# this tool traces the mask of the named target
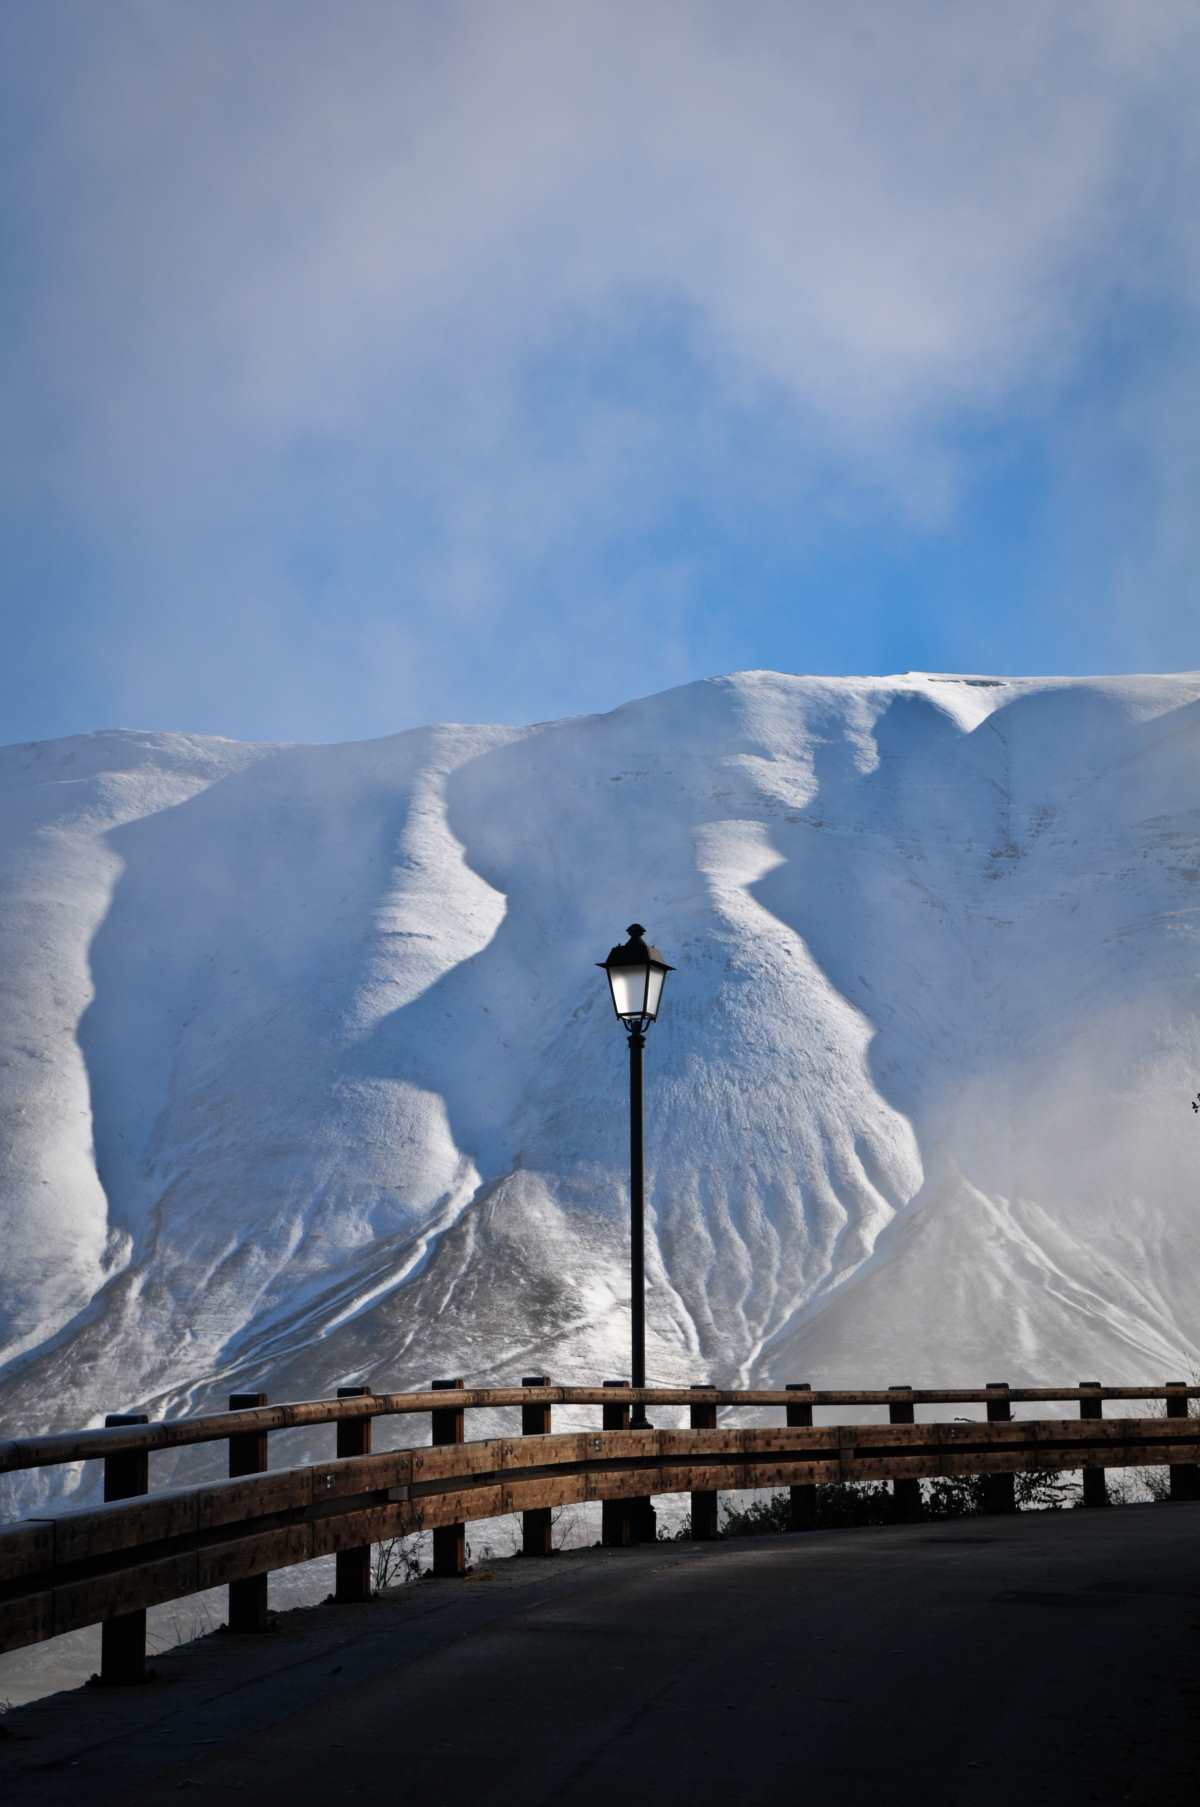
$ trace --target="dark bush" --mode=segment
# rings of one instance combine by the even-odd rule
[[[816,1486],[814,1529],[893,1524],[897,1519],[892,1492],[887,1483],[846,1482]],[[984,1509],[984,1477],[980,1476],[939,1477],[921,1483],[923,1517],[934,1521],[980,1516]],[[755,1499],[746,1507],[725,1506],[721,1528],[722,1536],[757,1535],[790,1531],[790,1493],[783,1491]],[[1058,1471],[1025,1471],[1014,1474],[1014,1493],[1018,1510],[1055,1510],[1078,1504],[1081,1490],[1076,1478]],[[686,1520],[676,1536],[690,1537],[690,1520]]]
[[[892,1496],[886,1484],[847,1482],[816,1486],[814,1529],[887,1524],[894,1521]],[[721,1528],[722,1536],[756,1535],[790,1531],[790,1497],[787,1491],[754,1500],[744,1508],[725,1506]]]

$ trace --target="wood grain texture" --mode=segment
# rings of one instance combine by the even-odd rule
[[[9,1597],[0,1603],[0,1648],[17,1648],[66,1629],[131,1613],[208,1586],[244,1580],[330,1552],[365,1550],[381,1538],[423,1529],[444,1532],[511,1511],[550,1513],[556,1506],[596,1499],[605,1502],[606,1525],[619,1528],[625,1501],[668,1491],[713,1496],[723,1489],[785,1486],[803,1493],[837,1479],[907,1481],[978,1473],[1005,1479],[1018,1472],[1163,1464],[1193,1475],[1200,1464],[1200,1420],[1186,1415],[1197,1388],[1165,1385],[1154,1392],[1169,1401],[1167,1418],[1093,1417],[1096,1400],[1145,1397],[1137,1388],[1074,1390],[1088,1417],[1009,1419],[1022,1390],[993,1386],[970,1395],[991,1408],[990,1422],[817,1424],[806,1422],[822,1396],[809,1389],[769,1397],[788,1408],[788,1425],[718,1426],[711,1421],[723,1398],[753,1404],[755,1396],[692,1387],[675,1395],[697,1418],[696,1428],[631,1431],[627,1426],[629,1389],[511,1389],[529,1434],[369,1454],[176,1489],[0,1527],[0,1576]],[[547,1407],[565,1393],[582,1393],[603,1404],[608,1429],[554,1434],[543,1429]],[[473,1395],[454,1387],[420,1396],[455,1433]],[[214,1415],[224,1435],[263,1430],[240,1412]],[[919,1389],[876,1396],[905,1411],[924,1402]],[[124,1438],[156,1427],[118,1426],[88,1438]],[[145,1458],[145,1443],[117,1450],[109,1442],[105,1453]],[[388,1396],[373,1395],[337,1403],[375,1408]],[[1024,1390],[1059,1399],[1048,1388]],[[496,1403],[494,1388],[479,1403]]]
[[[49,1519],[32,1519],[7,1525],[0,1536],[0,1582],[22,1579],[52,1569],[55,1557],[54,1521]]]
[[[445,1392],[425,1392],[376,1394],[364,1399],[322,1400],[279,1404],[251,1412],[217,1413],[135,1427],[62,1432],[26,1438],[0,1440],[0,1473],[98,1458],[122,1450],[154,1450],[224,1440],[235,1434],[331,1424],[354,1418],[416,1414],[447,1409]],[[692,1389],[649,1389],[637,1396],[628,1387],[609,1391],[602,1387],[464,1388],[453,1400],[463,1410],[517,1408],[532,1404],[617,1407],[641,1396],[648,1405],[688,1406],[699,1398],[724,1407],[788,1407],[795,1397],[780,1389],[718,1390],[715,1395]],[[1098,1394],[1072,1386],[1011,1388],[1007,1396],[1014,1403],[1069,1403],[1096,1396],[1105,1401],[1161,1401],[1181,1390],[1165,1382],[1138,1386],[1104,1387]],[[891,1401],[887,1389],[806,1390],[810,1407],[887,1406]],[[910,1396],[916,1406],[987,1404],[991,1397],[986,1388],[913,1389]],[[1183,1397],[1200,1400],[1200,1384],[1182,1388]]]
[[[0,1604],[0,1652],[27,1647],[54,1636],[54,1592],[47,1590],[26,1594],[14,1600]]]
[[[194,1552],[168,1556],[91,1578],[56,1584],[54,1590],[53,1635],[147,1608],[196,1591],[197,1558]]]

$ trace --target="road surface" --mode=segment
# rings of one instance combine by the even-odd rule
[[[9,1712],[0,1723],[0,1797],[8,1806],[153,1807],[191,1795],[205,1802],[486,1803],[486,1807],[667,1807],[679,1803],[908,1803],[1017,1807],[1129,1802],[1164,1807],[1200,1800],[1200,1505],[1179,1504],[644,1548],[500,1562],[462,1581],[422,1581],[368,1607],[319,1607],[282,1615],[275,1632],[247,1639],[217,1634],[157,1659],[158,1680],[139,1690],[77,1690]]]

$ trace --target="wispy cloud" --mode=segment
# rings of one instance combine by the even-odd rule
[[[857,495],[917,526],[950,522],[971,469],[962,428],[1016,410],[1035,416],[1078,381],[1124,309],[1194,308],[1200,271],[1195,195],[1200,18],[1190,0],[1070,0],[1012,8],[918,0],[879,4],[538,3],[446,6],[112,0],[104,8],[48,3],[8,13],[9,79],[24,88],[23,231],[17,232],[13,486],[79,522],[104,545],[116,608],[107,643],[112,691],[128,708],[174,684],[182,704],[179,641],[210,639],[207,685],[249,698],[267,670],[296,701],[264,716],[343,733],[357,703],[376,730],[453,702],[455,657],[491,661],[523,635],[549,637],[563,670],[583,659],[619,683],[595,609],[614,545],[646,539],[614,575],[613,594],[675,581],[689,555],[668,523],[690,497],[735,498],[802,517]],[[1163,458],[1179,430],[1170,370],[1128,401]],[[676,609],[661,668],[679,673],[704,652],[701,631]],[[502,689],[514,709],[527,706],[527,673],[515,662]],[[408,643],[395,657],[390,719],[377,649]]]

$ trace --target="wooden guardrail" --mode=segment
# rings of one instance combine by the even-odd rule
[[[338,1399],[269,1405],[262,1394],[232,1396],[230,1411],[155,1424],[130,1414],[111,1418],[104,1429],[0,1441],[0,1473],[102,1458],[106,1503],[46,1512],[0,1527],[0,1650],[23,1646],[99,1621],[103,1625],[101,1679],[116,1682],[143,1677],[147,1607],[221,1585],[229,1586],[231,1630],[265,1627],[268,1572],[331,1553],[337,1556],[336,1599],[355,1602],[370,1597],[370,1545],[398,1535],[432,1530],[435,1574],[464,1572],[466,1523],[521,1511],[526,1555],[550,1554],[550,1514],[556,1505],[602,1500],[604,1542],[631,1543],[639,1505],[658,1493],[691,1492],[693,1536],[717,1536],[717,1499],[721,1490],[789,1487],[793,1527],[810,1526],[817,1485],[846,1480],[890,1480],[899,1517],[919,1516],[921,1478],[986,1475],[985,1511],[1014,1511],[1013,1475],[1020,1470],[1084,1470],[1084,1504],[1105,1504],[1105,1468],[1159,1464],[1170,1467],[1172,1499],[1200,1499],[1200,1420],[1188,1414],[1198,1386],[1035,1388],[837,1390],[681,1388],[557,1387],[540,1375],[512,1388],[465,1388],[460,1380],[437,1381],[428,1392],[379,1394],[340,1388]],[[149,1492],[149,1454],[217,1440],[229,1444],[229,1479]],[[337,1453],[330,1461],[268,1470],[270,1432],[331,1423],[337,1426]],[[422,1414],[431,1416],[432,1444],[371,1453],[371,1428],[376,1417]],[[521,1412],[521,1435],[466,1442],[465,1413],[516,1408]],[[630,1430],[627,1419],[633,1403],[690,1408],[689,1427]],[[782,1407],[785,1423],[744,1429],[717,1425],[719,1408]],[[887,1424],[813,1424],[816,1409],[887,1406]],[[552,1433],[554,1406],[603,1408],[601,1429]],[[917,1407],[984,1405],[986,1421],[915,1423]],[[1012,1405],[1079,1402],[1079,1418],[1012,1419]],[[1104,1419],[1104,1402],[1164,1400],[1165,1416]]]

